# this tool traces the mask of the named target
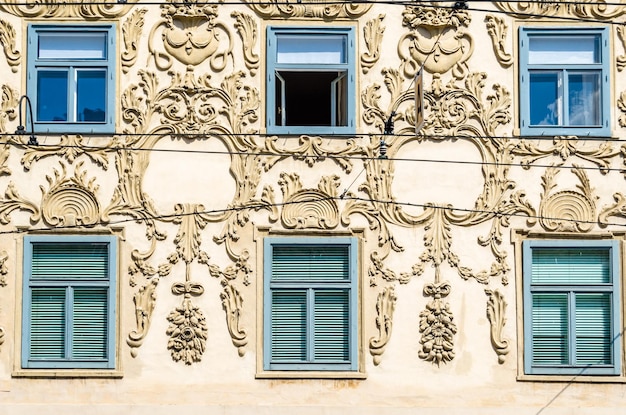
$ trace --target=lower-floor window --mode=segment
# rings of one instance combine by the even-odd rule
[[[112,236],[26,236],[24,241],[23,315],[22,368],[64,368],[115,369],[116,247],[116,238]]]
[[[267,237],[264,241],[264,370],[337,371],[354,371],[358,370],[357,359],[357,244],[355,238],[344,237],[324,238],[289,238]]]
[[[524,306],[524,365],[526,374],[621,375],[621,352],[620,275],[619,242],[610,240],[577,241],[565,240],[526,240],[523,246],[524,263],[523,284]]]

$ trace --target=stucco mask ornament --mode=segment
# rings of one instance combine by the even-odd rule
[[[171,56],[185,65],[192,66],[198,65],[208,60],[213,70],[220,71],[225,68],[227,56],[231,53],[233,47],[230,32],[224,25],[215,21],[217,13],[217,5],[201,5],[189,3],[182,5],[167,4],[162,6],[162,13],[163,21],[153,28],[150,38],[150,51],[155,57],[156,66],[165,71],[171,67]],[[161,26],[165,26],[161,36],[167,54],[156,52],[151,44],[155,33]],[[223,39],[227,41],[228,45],[220,41],[219,31],[225,32]]]
[[[422,65],[429,73],[443,74],[454,68],[453,75],[460,80],[467,74],[467,61],[473,52],[473,39],[462,28],[469,26],[470,18],[469,13],[465,11],[446,8],[417,6],[415,7],[407,7],[403,12],[403,25],[411,30],[401,38],[398,45],[398,52],[403,62],[402,66],[404,73],[407,77],[413,77]]]

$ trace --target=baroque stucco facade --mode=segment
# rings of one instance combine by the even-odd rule
[[[8,0],[0,4],[2,95],[0,103],[0,189],[0,414],[117,413],[234,413],[483,414],[507,412],[530,414],[616,414],[626,405],[626,377],[527,377],[521,368],[523,347],[520,240],[529,235],[574,239],[623,238],[626,221],[624,178],[626,123],[626,28],[626,6],[606,5],[604,1],[482,2],[454,9],[453,2],[420,2],[412,5],[363,3],[168,3],[71,1],[67,4],[29,4]],[[262,371],[263,239],[269,235],[326,236],[349,235],[359,238],[359,371],[351,375],[273,376]],[[63,234],[113,234],[119,238],[116,355],[115,371],[21,369],[23,237],[44,232]],[[524,138],[519,133],[517,28],[527,26],[610,26],[611,138],[594,140],[574,137]],[[27,82],[26,41],[28,24],[113,23],[116,29],[115,135],[36,133],[37,145],[28,145],[28,135],[13,135],[19,123],[18,102]],[[351,137],[265,135],[265,32],[269,26],[348,26],[356,28],[357,76],[356,134]],[[415,136],[414,75],[424,67],[424,126]],[[394,111],[394,134],[382,135],[386,122]],[[386,143],[386,157],[381,157],[381,140]]]

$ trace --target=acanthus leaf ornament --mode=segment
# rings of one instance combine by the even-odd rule
[[[488,297],[486,314],[490,323],[490,335],[492,345],[498,357],[498,361],[500,364],[504,363],[506,354],[509,354],[509,341],[503,338],[503,332],[506,321],[506,308],[507,304],[502,293],[498,290],[485,289],[485,292]]]
[[[503,18],[493,15],[487,15],[485,19],[487,29],[492,41],[493,49],[499,63],[504,67],[510,67],[514,62],[512,54],[506,52],[505,45],[508,27]]]
[[[376,317],[376,326],[378,330],[378,337],[372,337],[369,343],[370,353],[373,357],[373,361],[375,365],[379,365],[381,362],[381,358],[391,337],[393,324],[393,315],[397,299],[394,288],[391,286],[383,288],[383,291],[378,294],[376,305],[377,316]]]
[[[122,52],[121,56],[122,72],[127,73],[137,60],[139,39],[141,35],[144,24],[144,16],[148,9],[136,9],[125,21],[122,26],[123,42],[125,46],[125,50]]]
[[[16,73],[21,63],[21,53],[15,49],[16,43],[15,39],[16,35],[15,30],[11,24],[3,20],[0,20],[0,45],[2,46],[4,54],[7,60],[7,62],[11,68],[12,72]]]
[[[380,14],[377,18],[369,20],[363,29],[365,42],[367,47],[367,51],[361,55],[361,65],[363,74],[367,74],[372,67],[378,62],[380,58],[383,35],[385,28],[381,24],[386,15]]]
[[[515,17],[523,19],[535,19],[539,16],[551,17],[556,16],[610,20],[626,14],[626,6],[617,5],[609,0],[539,0],[537,1],[521,1],[517,2],[503,1],[494,1],[495,6],[505,12],[509,13]]]
[[[114,19],[124,16],[140,0],[126,0],[122,2],[103,2],[96,0],[52,0],[29,2],[25,2],[22,0],[3,0],[0,4],[0,10],[24,18],[82,18],[87,20],[108,19]]]

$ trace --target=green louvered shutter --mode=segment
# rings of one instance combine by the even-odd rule
[[[561,368],[565,370],[583,370],[587,373],[593,373],[596,368],[613,370],[618,364],[615,357],[615,342],[613,338],[614,319],[620,317],[616,316],[614,298],[617,288],[613,269],[615,265],[610,248],[582,247],[561,247],[547,248],[539,247],[532,249],[531,271],[529,291],[531,298],[530,310],[531,344],[532,351],[531,366],[536,369],[535,373],[545,373],[542,368]]]
[[[351,303],[352,289],[350,244],[291,244],[277,244],[272,246],[270,290],[271,294],[270,317],[271,332],[269,336],[270,358],[274,368],[300,370],[316,370],[345,369],[350,367],[352,347],[351,320]]]
[[[25,239],[30,261],[26,268],[31,270],[27,287],[30,291],[29,309],[25,313],[30,316],[27,322],[26,367],[112,367],[114,354],[111,345],[113,309],[111,310],[113,286],[111,268],[111,245],[115,240],[111,237],[95,237],[106,242],[91,242],[85,237],[62,238],[30,237]],[[85,242],[63,242],[68,239],[87,241]]]

